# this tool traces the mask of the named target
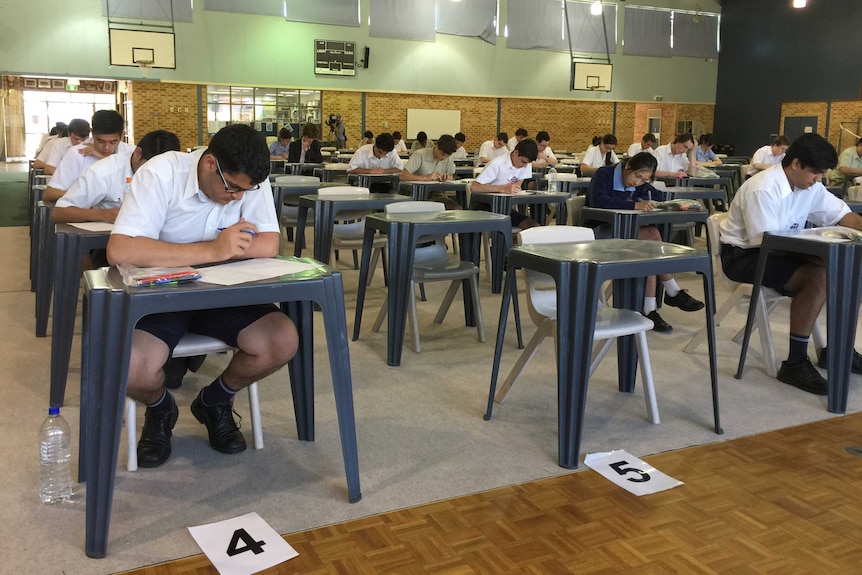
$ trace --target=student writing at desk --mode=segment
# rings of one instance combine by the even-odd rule
[[[646,152],[642,152],[614,166],[599,167],[593,176],[588,189],[586,203],[589,207],[649,211],[655,209],[655,202],[663,200],[663,193],[651,185],[655,174],[657,162],[654,156]],[[704,307],[704,303],[690,296],[687,291],[680,288],[671,274],[658,275],[665,290],[664,304],[690,312],[698,311]],[[655,332],[670,332],[674,328],[662,318],[657,311],[656,288],[655,276],[649,276],[646,282],[645,299],[642,313],[653,322]],[[658,241],[663,241],[659,230],[653,226],[641,226],[638,232],[638,239]],[[591,222],[584,223],[593,228],[597,239],[604,239],[612,237],[611,225],[606,223]]]
[[[269,183],[269,153],[263,136],[248,125],[234,124],[219,130],[206,149],[190,153],[167,152],[152,159],[137,172],[116,221],[107,249],[109,262],[140,267],[159,266],[187,266],[236,259],[275,256],[279,248],[279,228]],[[296,353],[298,338],[293,322],[273,304],[149,315],[140,320],[134,330],[127,389],[128,396],[147,405],[145,421],[138,447],[139,466],[156,468],[171,456],[171,435],[179,413],[173,396],[165,388],[162,366],[186,331],[212,336],[238,348],[224,372],[201,391],[190,408],[196,419],[207,427],[210,446],[221,453],[238,453],[246,449],[246,442],[231,413],[235,393],[283,367]]]
[[[537,154],[537,146],[534,140],[526,138],[518,143],[513,151],[497,157],[487,165],[472,184],[472,192],[485,192],[509,194],[520,193],[523,180],[532,177],[532,162],[536,160]],[[539,226],[538,222],[512,209],[510,214],[512,225],[524,229]],[[498,138],[504,143],[506,139]]]
[[[317,139],[318,133],[316,125],[308,123],[303,126],[301,134],[301,139],[290,143],[288,150],[288,163],[322,163],[321,145]]]
[[[451,158],[456,148],[456,141],[453,136],[444,133],[436,142],[433,148],[420,149],[412,154],[406,164],[401,174],[400,181],[446,181],[452,179],[455,171],[455,165]],[[442,192],[436,192],[428,196],[430,200],[444,203],[447,209],[463,209],[458,202],[445,196]]]

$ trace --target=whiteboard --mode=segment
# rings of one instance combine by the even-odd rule
[[[417,109],[407,109],[406,139],[415,139],[416,135],[419,131],[424,131],[430,139],[437,139],[441,135],[446,134],[453,135],[460,131],[461,110]]]

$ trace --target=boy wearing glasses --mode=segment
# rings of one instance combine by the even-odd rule
[[[269,180],[269,153],[263,136],[249,126],[236,124],[223,128],[213,137],[207,149],[192,153],[166,152],[152,159],[137,171],[118,215],[106,250],[110,263],[142,267],[157,266],[183,266],[276,255],[280,238]],[[147,405],[144,427],[137,448],[140,467],[158,467],[170,457],[172,429],[179,415],[173,396],[165,389],[163,366],[186,331],[215,337],[239,349],[224,372],[198,395],[191,405],[192,414],[207,427],[210,446],[223,453],[243,452],[247,445],[232,416],[233,394],[284,366],[295,354],[298,341],[294,324],[273,304],[149,315],[138,322],[133,337],[127,392],[128,396]]]

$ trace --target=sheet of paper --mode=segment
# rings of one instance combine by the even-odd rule
[[[253,512],[242,516],[214,523],[188,528],[193,538],[210,561],[221,575],[251,575],[259,572],[298,556],[298,552],[294,549],[268,524],[257,513]]]
[[[321,263],[309,263],[271,258],[258,258],[228,263],[199,269],[201,276],[200,281],[220,285],[234,285],[247,282],[268,279],[301,272],[322,267]]]
[[[111,232],[113,229],[113,223],[103,222],[81,222],[77,223],[70,223],[71,226],[75,227],[89,231],[98,232],[102,231],[107,232]]]
[[[615,450],[610,452],[590,454],[585,457],[585,464],[618,486],[638,496],[645,495],[669,489],[684,483],[657,470],[649,464],[623,450]]]

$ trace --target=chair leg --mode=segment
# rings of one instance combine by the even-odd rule
[[[741,292],[734,291],[716,312],[714,318],[715,326],[719,325],[720,321],[726,317],[729,312],[736,307],[742,296]],[[687,353],[694,353],[698,346],[706,339],[707,333],[705,325],[693,336],[682,350]]]
[[[421,352],[419,333],[418,320],[418,316],[415,293],[415,287],[411,279],[409,310],[409,322],[414,351],[417,353]]]
[[[434,319],[434,323],[441,324],[445,317],[453,301],[462,280],[456,280],[451,280],[450,285]]]
[[[646,332],[642,331],[636,334],[636,341],[638,352],[638,357],[641,370],[647,414],[648,418],[651,423],[656,425],[660,423],[657,401],[651,367],[651,362],[647,342]]]
[[[369,266],[369,270],[367,282],[366,286],[370,286],[373,279],[374,271],[376,269],[378,260],[382,252],[382,248],[378,249],[373,249]]]
[[[358,270],[359,268],[358,255],[358,250],[352,250],[354,269],[354,270]]]
[[[388,304],[388,294],[385,298],[372,327],[372,332],[379,332],[383,322],[387,314]]]
[[[260,412],[259,391],[257,382],[253,382],[248,388],[249,403],[254,447],[257,450],[263,449],[264,445],[262,430],[262,425]]]
[[[520,375],[535,353],[539,345],[548,334],[557,329],[555,320],[546,320],[537,327],[537,330],[527,344],[510,372],[499,388],[495,397],[494,402],[503,404],[510,390]]]
[[[615,337],[601,342],[596,342],[590,367],[589,376],[591,377],[606,355],[616,340]]]
[[[470,277],[470,283],[474,307],[475,313],[475,318],[477,329],[477,334],[479,342],[484,343],[486,340],[485,336],[484,323],[478,288],[478,272]]]
[[[482,241],[483,254],[485,259],[485,266],[486,274],[490,279],[492,276],[492,265],[490,244],[490,240],[488,232],[483,232],[481,237]]]
[[[418,285],[419,285],[420,297],[420,301],[424,301],[423,302],[427,301],[424,284],[420,282]]]
[[[136,429],[136,400],[126,397],[126,426],[128,451],[127,466],[127,470],[132,472],[138,469],[137,453],[136,448],[137,444]]]

